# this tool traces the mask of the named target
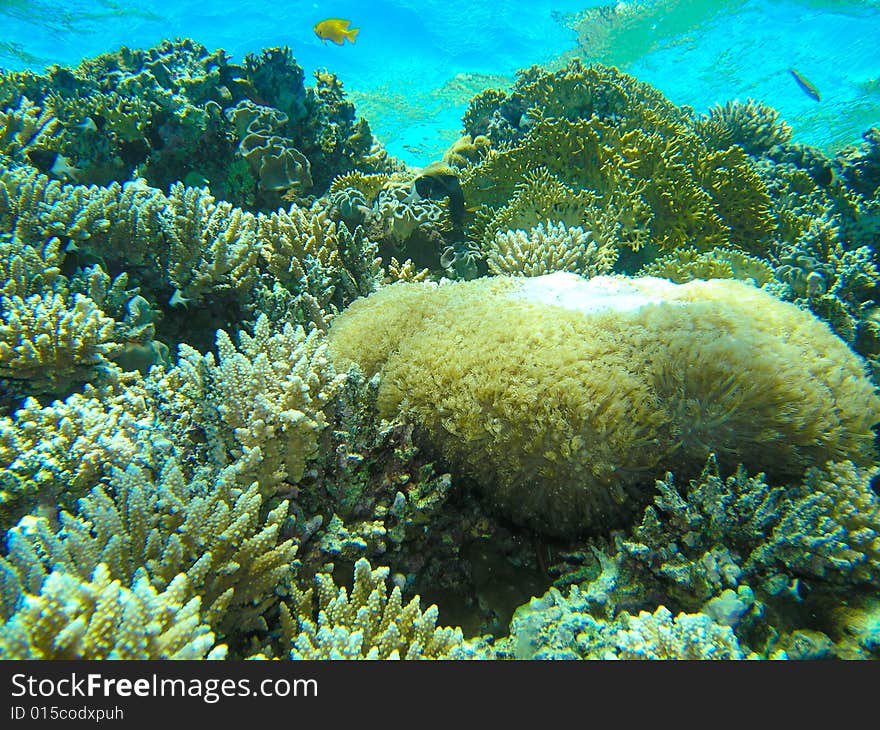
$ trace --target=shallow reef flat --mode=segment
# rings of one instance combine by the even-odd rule
[[[880,653],[880,459],[875,429],[880,418],[880,129],[833,155],[797,142],[777,111],[758,101],[732,102],[698,113],[614,67],[572,60],[560,69],[525,68],[508,88],[482,90],[469,101],[458,140],[430,165],[414,168],[388,154],[329,70],[306,79],[290,48],[268,48],[237,62],[185,38],[144,49],[127,48],[41,73],[0,71],[0,530],[0,658],[694,659],[877,658]]]

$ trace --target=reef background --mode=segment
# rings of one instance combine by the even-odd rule
[[[703,111],[717,103],[751,97],[773,106],[792,126],[798,141],[834,150],[858,140],[862,132],[875,123],[880,99],[880,2],[844,2],[737,0],[651,0],[611,3],[594,0],[561,0],[477,2],[470,0],[370,0],[368,14],[353,0],[318,3],[300,0],[274,5],[246,0],[229,0],[208,6],[183,2],[49,0],[0,2],[3,36],[0,40],[0,65],[9,69],[40,69],[50,61],[70,65],[120,46],[149,47],[168,37],[194,37],[210,49],[222,47],[237,61],[259,48],[290,45],[309,79],[314,69],[329,66],[341,79],[352,98],[390,152],[410,164],[422,165],[436,159],[458,136],[460,120],[470,98],[485,87],[511,84],[515,71],[534,63],[564,62],[572,52],[587,60],[615,65],[662,90],[672,101]],[[355,47],[324,45],[313,35],[312,25],[327,16],[349,18],[362,30]],[[799,90],[786,70],[793,65],[822,90],[823,104],[816,104]]]
[[[421,169],[389,153],[370,118],[332,62],[308,74],[296,59],[298,47],[254,43],[241,58],[196,40],[164,38],[153,45],[123,45],[60,67],[0,71],[0,473],[0,657],[693,658],[876,658],[880,651],[880,502],[876,434],[880,364],[880,133],[874,117],[839,151],[808,145],[764,96],[692,108],[614,66],[555,55],[543,68],[518,57],[516,78],[467,76],[458,92],[469,99],[451,140]],[[628,411],[601,377],[546,406],[564,436],[573,408],[596,403],[587,438],[529,439],[528,395],[487,420],[494,399],[450,398],[439,376],[507,391],[536,379],[508,368],[510,347],[498,347],[498,369],[469,367],[463,379],[452,326],[436,328],[428,366],[411,367],[416,379],[442,386],[420,412],[413,387],[399,410],[386,386],[404,381],[371,355],[348,362],[340,349],[339,322],[390,292],[426,292],[446,278],[467,286],[561,271],[574,275],[736,280],[717,289],[756,297],[754,321],[773,333],[760,344],[768,386],[746,397],[759,367],[713,356],[722,369],[664,365],[654,346],[632,349],[625,372],[656,362],[664,367],[650,393],[683,393],[668,409],[684,427],[665,428],[659,414]],[[524,484],[470,467],[430,435],[435,413],[449,432],[492,444],[509,436],[512,452],[568,465],[612,442],[630,454],[668,434],[689,458],[631,467],[636,476],[616,477],[613,457],[594,472],[620,510],[613,524],[574,522],[561,532],[553,517],[581,482],[544,467]],[[803,356],[779,348],[796,326],[767,324],[771,308],[815,328]],[[393,321],[367,330],[399,334],[414,312],[384,308]],[[780,455],[793,428],[804,447],[779,471]],[[626,5],[589,17],[623,30]],[[774,358],[806,368],[784,377]],[[522,510],[519,487],[541,490]],[[536,338],[539,348],[558,333],[551,326]],[[731,434],[768,449],[739,448]],[[552,508],[537,521],[531,507]]]

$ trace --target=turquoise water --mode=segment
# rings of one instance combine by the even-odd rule
[[[674,101],[705,112],[713,104],[750,97],[775,107],[793,127],[801,141],[835,149],[858,140],[862,131],[880,120],[880,2],[791,2],[667,0],[610,4],[585,0],[471,2],[454,0],[343,2],[290,2],[278,4],[229,0],[214,4],[131,2],[42,2],[0,2],[4,31],[0,47],[0,65],[38,69],[48,62],[70,64],[124,44],[134,47],[153,45],[163,38],[192,37],[211,49],[221,47],[239,62],[245,54],[266,47],[288,44],[307,73],[324,66],[336,72],[390,151],[414,165],[434,160],[457,136],[461,116],[471,95],[481,88],[484,74],[493,87],[509,82],[517,69],[575,53],[585,60],[614,64],[657,86]],[[315,37],[311,26],[325,17],[345,17],[362,30],[354,46],[325,44]],[[793,65],[822,90],[823,102],[817,105],[798,89],[786,71]],[[598,17],[596,8],[615,9]]]

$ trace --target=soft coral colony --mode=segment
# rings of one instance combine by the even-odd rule
[[[880,232],[880,132],[833,156],[799,143],[773,109],[751,99],[696,113],[617,69],[574,61],[558,71],[524,69],[510,90],[487,90],[470,101],[460,139],[433,165],[413,170],[384,152],[332,73],[318,71],[310,87],[288,48],[269,49],[238,64],[189,40],[99,56],[72,68],[0,74],[0,522],[3,530],[0,656],[26,658],[865,658],[880,653],[880,506],[874,425],[880,420],[877,238]]]

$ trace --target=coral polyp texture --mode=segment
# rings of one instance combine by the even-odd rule
[[[491,501],[516,520],[548,533],[567,534],[608,529],[647,501],[653,477],[674,464],[681,473],[698,473],[711,451],[727,466],[743,463],[783,479],[800,478],[808,467],[843,458],[866,464],[873,458],[873,426],[880,418],[880,401],[862,363],[820,320],[747,284],[728,280],[696,281],[679,286],[657,278],[598,277],[587,281],[569,273],[527,279],[491,278],[442,286],[399,283],[355,303],[332,323],[330,348],[338,368],[354,361],[368,374],[380,373],[379,407],[388,416],[400,410],[412,417],[436,450],[462,473],[477,480]]]
[[[105,564],[96,568],[90,580],[83,582],[60,570],[47,576],[38,595],[27,597],[21,610],[10,618],[0,630],[0,659],[225,659],[226,646],[215,646],[214,635],[199,617],[199,598],[186,599],[188,589],[186,577],[182,574],[174,578],[165,591],[157,592],[145,577],[139,577],[131,587],[123,586],[119,580],[112,580]]]
[[[355,565],[353,585],[350,596],[346,589],[337,587],[328,574],[316,575],[318,606],[313,605],[313,589],[295,593],[294,598],[298,620],[296,626],[289,611],[285,609],[287,629],[292,641],[291,659],[447,659],[464,658],[462,629],[436,626],[439,611],[435,605],[421,611],[417,595],[404,606],[399,586],[394,586],[389,596],[387,586],[388,568],[372,570],[368,560],[360,559]]]

